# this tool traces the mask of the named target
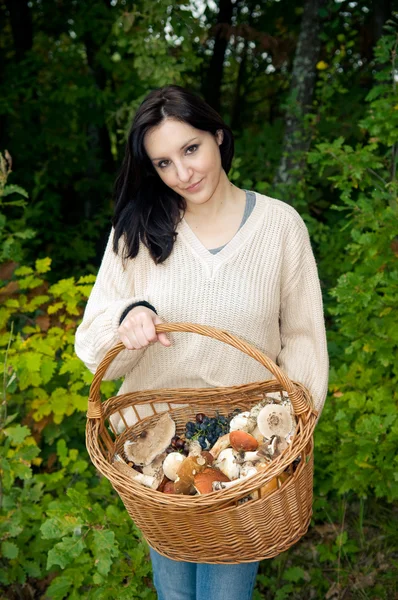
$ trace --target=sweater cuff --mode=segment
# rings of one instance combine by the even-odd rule
[[[149,303],[145,301],[140,301],[133,303],[127,307],[125,309],[120,316],[119,325],[120,326],[122,322],[130,311],[131,310],[137,306],[143,306],[148,308],[157,314],[158,314],[155,308]]]

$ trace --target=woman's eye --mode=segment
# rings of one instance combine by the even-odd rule
[[[186,150],[186,152],[189,154],[191,154],[197,150],[198,146],[199,145],[195,144],[191,146],[189,146]]]
[[[157,165],[159,169],[165,168],[167,165],[168,161],[164,160],[165,161],[160,161]]]
[[[186,154],[192,154],[197,151],[197,150],[199,146],[198,144],[195,144],[190,146],[185,150]],[[170,161],[166,160],[162,160],[156,165],[159,169],[163,169],[167,167]]]

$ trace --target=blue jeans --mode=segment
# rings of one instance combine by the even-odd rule
[[[150,553],[152,562],[154,583],[158,596],[158,600],[251,600],[259,564],[258,562],[245,563],[229,565],[200,563],[192,563],[176,561],[164,557],[150,547]]]

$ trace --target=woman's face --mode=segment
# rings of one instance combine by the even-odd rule
[[[186,123],[167,118],[158,126],[150,130],[145,136],[144,145],[146,152],[156,171],[165,184],[186,199],[187,203],[202,204],[211,198],[219,183],[223,171],[221,161],[219,146],[222,142],[222,129],[215,136],[208,132],[197,129]]]

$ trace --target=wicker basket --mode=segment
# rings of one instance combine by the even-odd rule
[[[98,368],[91,387],[87,413],[86,442],[89,454],[98,471],[108,478],[121,498],[128,512],[150,545],[161,554],[175,560],[192,562],[229,564],[255,561],[273,557],[286,550],[300,539],[307,531],[312,512],[313,468],[313,432],[317,414],[313,407],[309,393],[302,385],[292,382],[277,365],[255,348],[233,335],[215,328],[187,323],[157,324],[156,332],[191,332],[213,338],[235,347],[259,362],[274,375],[275,380],[222,388],[186,389],[167,389],[133,392],[111,398],[101,404],[100,393],[101,381],[110,363],[124,347],[121,342],[108,352]],[[177,433],[182,434],[186,422],[199,412],[212,416],[217,412],[226,415],[235,409],[248,410],[268,393],[286,391],[292,403],[297,422],[293,438],[287,449],[269,465],[268,469],[233,486],[229,489],[196,496],[171,495],[146,488],[115,468],[111,461],[116,453],[123,455],[123,447],[126,440],[140,432],[159,418],[155,405],[161,402],[163,410],[168,410],[177,426]],[[139,422],[117,435],[109,419],[111,414],[131,406]],[[292,474],[279,488],[261,497],[260,487],[288,468]],[[140,419],[136,407],[143,404],[152,406],[155,415]],[[245,501],[253,491],[259,491],[259,499]],[[301,460],[294,470],[292,464],[299,456]]]

